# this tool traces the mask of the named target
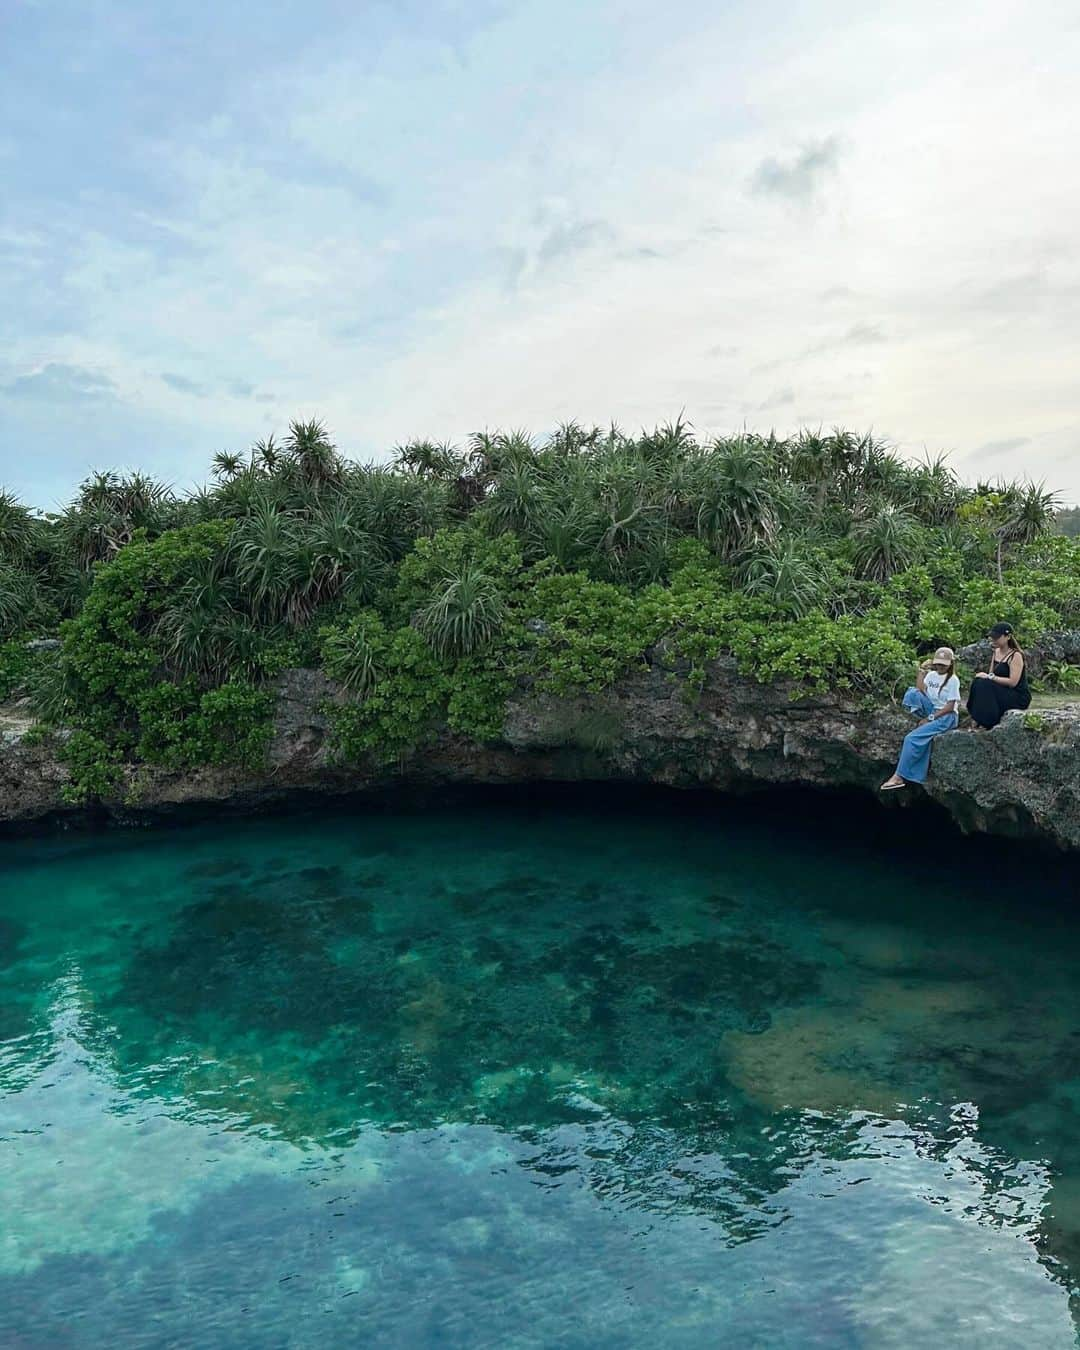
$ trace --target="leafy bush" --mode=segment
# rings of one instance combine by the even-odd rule
[[[239,681],[227,683],[201,694],[191,680],[180,684],[162,682],[147,691],[139,701],[139,739],[135,750],[139,759],[173,768],[233,764],[254,768],[262,762],[272,729],[273,698],[269,693]]]
[[[533,687],[560,695],[596,694],[656,658],[701,686],[717,658],[732,660],[745,678],[786,682],[793,697],[811,688],[841,688],[869,698],[886,698],[917,656],[945,642],[960,648],[1006,618],[1026,644],[1048,631],[1080,627],[1080,542],[1049,532],[1057,520],[1053,495],[1032,484],[963,485],[942,459],[908,464],[875,438],[838,430],[780,439],[748,433],[700,445],[681,421],[638,436],[568,423],[542,444],[521,432],[476,434],[464,451],[424,441],[400,447],[394,467],[354,465],[340,455],[320,422],[293,422],[285,439],[217,455],[211,485],[183,500],[145,475],[95,474],[59,516],[40,518],[0,491],[0,640],[0,698],[27,687],[43,720],[75,732],[65,743],[76,797],[115,791],[133,759],[176,766],[261,760],[270,733],[273,677],[292,665],[319,665],[345,689],[330,711],[340,754],[390,760],[444,729],[479,740],[499,737],[515,689]],[[33,662],[19,638],[60,626],[64,651]]]
[[[28,649],[25,640],[15,640],[0,644],[0,702],[4,702],[27,687],[35,662],[33,655]]]
[[[1048,663],[1040,683],[1041,687],[1049,691],[1058,692],[1075,692],[1080,691],[1080,666],[1059,661]]]
[[[379,635],[370,632],[378,678],[362,701],[329,707],[336,748],[343,758],[353,760],[371,756],[389,762],[408,749],[418,746],[435,735],[448,692],[444,671],[422,635],[409,626]]]
[[[115,795],[119,790],[123,781],[124,758],[119,746],[87,730],[76,729],[61,743],[60,758],[67,765],[72,781],[63,789],[62,796],[68,804],[83,805],[95,800]]]

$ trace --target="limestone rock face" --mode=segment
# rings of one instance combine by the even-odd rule
[[[256,772],[225,767],[176,772],[146,765],[131,767],[123,794],[101,806],[115,818],[168,813],[183,808],[251,810],[295,797],[448,785],[575,781],[608,781],[725,790],[772,784],[859,788],[873,793],[892,768],[911,717],[897,706],[866,709],[849,696],[804,693],[781,685],[761,685],[742,679],[730,659],[712,664],[702,690],[690,689],[683,669],[658,648],[641,668],[602,693],[560,697],[523,687],[510,702],[500,740],[480,746],[444,730],[434,741],[393,763],[335,763],[326,704],[347,696],[318,670],[291,670],[278,677],[274,731],[265,766]],[[936,741],[927,792],[947,809],[964,829],[1040,838],[1069,849],[1080,849],[1080,699],[1075,706],[1030,714],[1011,713],[992,733],[950,733]],[[53,747],[25,743],[28,722],[0,714],[0,822],[28,822],[66,811],[61,794],[68,776]],[[914,788],[889,798],[890,807],[920,792]]]
[[[69,778],[68,770],[57,758],[55,748],[26,739],[33,725],[29,717],[9,707],[0,709],[0,821],[20,822],[40,820],[63,808],[62,791]]]
[[[993,732],[943,736],[933,752],[932,779],[927,785],[932,796],[946,806],[964,829],[1028,837],[1045,837],[1069,849],[1080,849],[1080,700],[1074,705],[1025,713],[1010,712]]]

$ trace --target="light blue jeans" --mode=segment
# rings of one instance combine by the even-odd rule
[[[932,739],[945,732],[955,729],[958,724],[958,718],[955,712],[913,728],[904,739],[896,773],[908,782],[921,783],[925,782],[929,768]],[[903,698],[903,706],[920,717],[928,717],[936,711],[928,695],[913,687],[907,690]]]

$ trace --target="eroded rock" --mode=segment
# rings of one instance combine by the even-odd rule
[[[912,724],[900,707],[867,708],[837,692],[807,695],[782,685],[760,685],[740,678],[731,660],[714,662],[702,690],[693,690],[669,668],[658,648],[652,663],[599,694],[558,697],[528,688],[511,700],[500,740],[481,746],[447,731],[390,766],[373,762],[346,765],[335,763],[327,705],[345,695],[318,670],[288,670],[278,679],[274,734],[263,770],[206,767],[188,772],[133,765],[122,794],[104,806],[115,818],[192,806],[252,809],[299,793],[324,796],[397,787],[573,781],[605,781],[722,790],[772,784],[856,788],[874,792],[895,763],[901,738]],[[943,805],[964,829],[1039,838],[1068,849],[1080,849],[1080,699],[1075,706],[1009,715],[992,733],[949,733],[936,741],[927,793]],[[61,797],[69,776],[50,743],[27,743],[28,722],[0,712],[0,821],[30,821],[68,810]]]

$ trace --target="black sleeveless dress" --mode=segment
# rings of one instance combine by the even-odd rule
[[[1008,687],[987,679],[973,679],[967,702],[968,710],[974,721],[986,728],[992,728],[1000,722],[1005,712],[1011,709],[1025,709],[1030,706],[1031,698],[1025,666],[1015,687]],[[998,661],[993,664],[992,673],[997,676],[1006,677],[1011,673],[1010,661]]]

